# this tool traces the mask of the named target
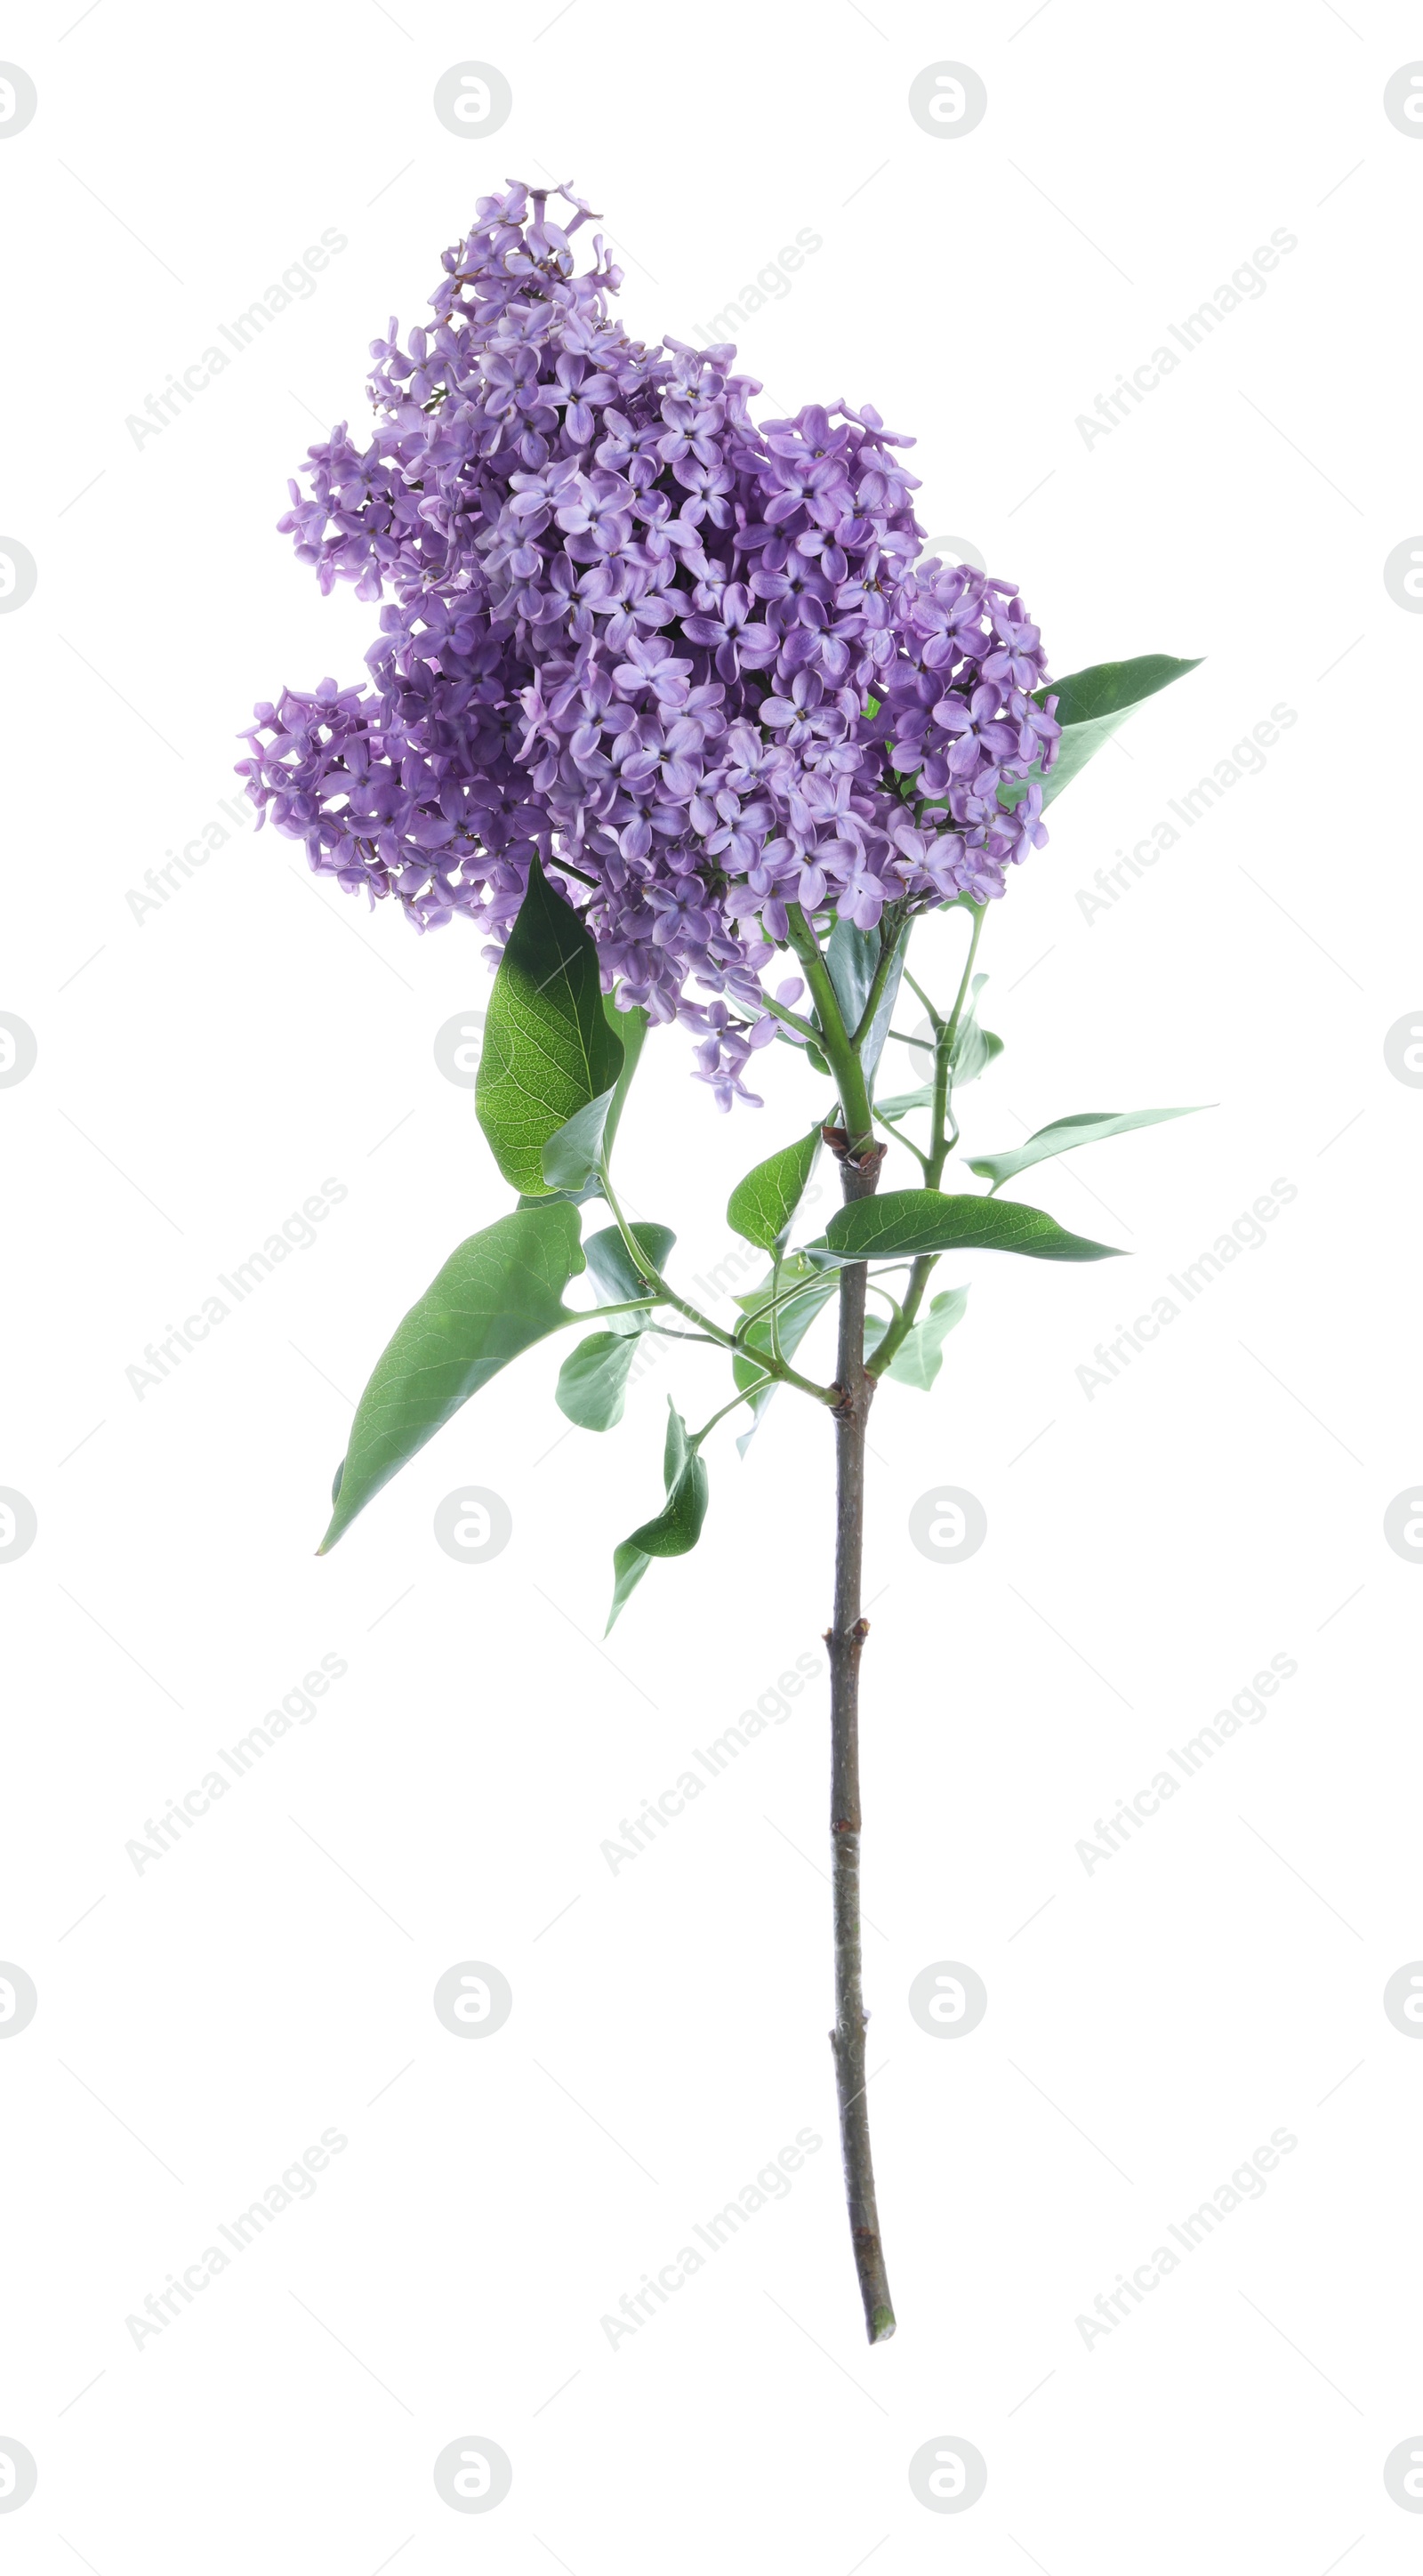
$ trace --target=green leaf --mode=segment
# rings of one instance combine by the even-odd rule
[[[1051,695],[1057,697],[1056,718],[1063,729],[1057,757],[1045,780],[1036,763],[1029,776],[1043,783],[1043,808],[1053,801],[1140,704],[1199,665],[1199,660],[1156,654],[1120,662],[1092,666],[1059,681],[1048,682],[1031,694],[1041,707]],[[999,791],[1000,804],[1014,807],[1026,792],[1026,782],[1003,783]]]
[[[659,1513],[632,1533],[614,1552],[615,1587],[605,1635],[609,1633],[625,1603],[654,1557],[675,1557],[687,1553],[698,1541],[705,1516],[709,1494],[707,1470],[698,1452],[688,1443],[685,1423],[669,1400],[669,1421],[664,1454],[665,1504]]]
[[[615,1098],[615,1089],[611,1086],[574,1113],[544,1144],[541,1155],[543,1178],[550,1189],[582,1192],[596,1171],[603,1153],[605,1132]]]
[[[632,1080],[637,1068],[650,1024],[650,1014],[638,1005],[627,1011],[620,1010],[613,995],[603,995],[603,1008],[606,1021],[623,1046],[623,1063],[615,1087],[603,1140],[604,1156],[610,1158]]]
[[[991,1181],[995,1187],[1037,1163],[1088,1143],[1197,1112],[1196,1106],[1123,1113],[1076,1113],[1056,1121],[1031,1135],[1021,1146],[994,1154],[968,1158],[968,1168]]]
[[[615,1225],[590,1237],[585,1247],[589,1270],[607,1304],[619,1304],[648,1294],[645,1283],[636,1270],[620,1231]],[[629,1229],[655,1269],[661,1273],[676,1239],[674,1231],[660,1224],[645,1222],[633,1224]],[[634,1314],[613,1319],[612,1331],[636,1335],[645,1328],[644,1319]]]
[[[899,1259],[961,1248],[983,1248],[1059,1260],[1082,1261],[1113,1257],[1116,1249],[1069,1233],[1043,1211],[1009,1201],[923,1189],[904,1189],[861,1200],[839,1209],[830,1220],[823,1243],[824,1255],[836,1262]]]
[[[930,1083],[912,1092],[891,1097],[876,1104],[879,1113],[885,1118],[898,1119],[920,1108],[932,1105],[935,1087]]]
[[[600,1179],[595,1175],[580,1189],[543,1190],[535,1194],[520,1194],[515,1206],[521,1211],[548,1205],[556,1201],[577,1207],[602,1200],[605,1196]]]
[[[471,1396],[512,1358],[570,1319],[561,1297],[568,1280],[584,1268],[577,1215],[564,1204],[512,1212],[462,1243],[396,1329],[359,1400],[334,1500],[333,1516],[318,1553],[327,1553],[361,1509]]]
[[[963,1318],[969,1294],[967,1286],[942,1292],[933,1298],[927,1314],[913,1326],[883,1375],[926,1392],[930,1390],[941,1368],[943,1340]],[[866,1320],[865,1355],[868,1359],[888,1329],[888,1319],[877,1316]]]
[[[804,1282],[804,1294],[787,1294],[786,1302],[778,1308],[776,1322],[782,1357],[791,1360],[813,1321],[839,1289],[835,1270],[813,1265],[799,1252],[780,1264],[779,1289],[785,1294]],[[750,1403],[750,1427],[736,1439],[738,1450],[743,1458],[761,1418],[776,1391],[776,1381],[762,1383]],[[772,1353],[771,1318],[767,1315],[750,1325],[745,1335],[745,1351]],[[754,1361],[739,1352],[733,1360],[733,1377],[743,1392],[757,1385],[762,1373]],[[756,1289],[738,1296],[735,1301],[748,1316],[771,1297],[774,1271]]]
[[[597,1166],[611,1157],[617,1130],[650,1023],[648,1013],[639,1007],[620,1012],[612,995],[604,995],[603,1010],[608,1026],[624,1049],[622,1069],[615,1085],[575,1112],[543,1147],[541,1160],[545,1182],[575,1205],[605,1196]]]
[[[491,990],[476,1087],[476,1113],[504,1178],[524,1194],[547,1195],[542,1150],[575,1114],[616,1083],[625,1063],[625,1041],[608,1022],[594,944],[578,915],[548,884],[537,859],[532,860],[527,890]]]
[[[875,1077],[888,1035],[890,1020],[898,1000],[906,961],[911,927],[906,925],[901,935],[893,962],[872,1022],[861,1048],[861,1063],[871,1098],[873,1097]]]
[[[960,1017],[950,1055],[950,1065],[953,1088],[961,1089],[976,1079],[1003,1050],[1003,1039],[981,1027],[976,1017],[978,996],[988,979],[984,973],[973,976],[970,996]]]
[[[821,1128],[817,1125],[806,1135],[754,1167],[733,1189],[726,1211],[729,1224],[750,1243],[769,1251],[785,1238],[811,1174],[821,1143]]]
[[[863,1015],[881,959],[882,947],[880,931],[865,932],[838,917],[823,952],[848,1033],[853,1037]],[[907,924],[899,939],[897,951],[872,1023],[860,1051],[861,1068],[872,1093],[874,1074],[883,1049],[902,976],[909,935]]]
[[[573,1423],[593,1431],[604,1431],[622,1420],[627,1379],[637,1351],[637,1336],[606,1329],[582,1341],[563,1363],[554,1393],[559,1407]],[[635,1318],[618,1318],[619,1323],[635,1322]]]
[[[973,976],[969,995],[961,1012],[950,1052],[951,1087],[958,1091],[978,1078],[1003,1050],[1003,1039],[980,1025],[977,1015],[978,998],[988,979],[984,972]],[[877,1105],[886,1117],[897,1118],[933,1104],[934,1086],[930,1080],[914,1091],[898,1095]],[[932,1048],[925,1044],[920,1060],[925,1063],[932,1061]],[[920,1055],[920,1042],[915,1041],[915,1053]]]
[[[825,961],[847,1031],[852,1037],[863,1014],[881,954],[879,931],[863,932],[848,921],[837,917],[825,946]]]

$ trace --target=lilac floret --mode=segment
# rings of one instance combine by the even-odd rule
[[[837,916],[871,932],[883,916],[1002,894],[1006,870],[1045,840],[1040,786],[1018,784],[1051,767],[1058,741],[1039,634],[1010,581],[923,561],[900,437],[869,407],[809,405],[792,419],[753,422],[754,379],[731,372],[734,349],[634,342],[610,309],[622,276],[595,234],[591,266],[578,272],[572,238],[595,216],[570,192],[511,184],[444,259],[430,325],[372,342],[374,436],[360,449],[344,423],[309,453],[308,485],[279,523],[327,592],[341,579],[382,609],[365,685],[290,691],[258,707],[241,771],[260,816],[305,843],[311,868],[374,901],[393,896],[420,930],[464,914],[485,930],[496,958],[517,913],[535,855],[588,923],[608,990],[696,1033],[697,1077],[729,1108],[751,1055],[777,1032],[766,991],[794,902],[823,928]],[[571,211],[561,226],[546,213],[551,194]]]

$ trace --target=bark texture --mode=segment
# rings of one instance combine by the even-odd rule
[[[842,2155],[853,2248],[869,2340],[875,2344],[893,2335],[895,2324],[879,2230],[866,2096],[866,2015],[863,1997],[860,1892],[861,1819],[858,1722],[859,1666],[868,1625],[861,1612],[866,1431],[874,1384],[864,1366],[866,1267],[850,1264],[841,1273],[835,1424],[837,1480],[834,1604],[831,1628],[826,1633],[831,1679],[831,1823],[836,2024],[830,2036],[836,2073]],[[846,1203],[874,1193],[884,1148],[872,1147],[854,1161],[846,1137],[826,1136],[839,1158]]]

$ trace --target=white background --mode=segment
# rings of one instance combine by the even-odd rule
[[[1421,1001],[1413,778],[1420,625],[1384,589],[1384,558],[1421,526],[1413,347],[1422,146],[1384,116],[1384,81],[1421,49],[1415,12],[1361,0],[1236,7],[772,5],[473,13],[415,0],[203,12],[102,1],[9,12],[0,48],[39,88],[34,122],[0,142],[8,396],[0,431],[0,529],[35,558],[35,595],[0,622],[9,865],[1,1004],[36,1032],[36,1069],[3,1093],[8,1360],[0,1480],[33,1502],[39,1538],[0,1573],[8,1637],[0,1951],[36,1981],[36,2018],[3,2048],[6,2320],[0,2427],[38,2462],[36,2493],[2,2528],[14,2570],[570,2568],[1047,2569],[1415,2567],[1420,2528],[1384,2491],[1383,2458],[1423,2425],[1415,2216],[1423,2053],[1384,2018],[1384,1979],[1420,1952],[1415,1568],[1384,1543],[1383,1512],[1417,1471],[1417,1092],[1387,1070],[1384,1034]],[[872,1422],[864,1795],[873,2125],[898,2338],[865,2348],[833,2150],[823,1682],[616,1877],[599,1845],[805,1653],[828,1613],[829,1441],[810,1410],[781,1396],[743,1467],[720,1432],[701,1550],[651,1573],[603,1650],[611,1546],[657,1500],[667,1391],[698,1419],[718,1400],[709,1355],[668,1350],[606,1440],[568,1429],[551,1402],[558,1343],[499,1379],[318,1564],[312,1554],[354,1397],[393,1323],[456,1241],[508,1202],[433,1035],[487,992],[478,937],[461,923],[423,941],[308,878],[296,845],[243,832],[141,920],[125,898],[218,812],[253,700],[360,670],[376,612],[319,592],[272,526],[309,439],[360,408],[368,340],[420,318],[442,251],[507,175],[569,177],[607,217],[634,330],[692,337],[805,227],[823,245],[738,336],[774,412],[844,393],[919,436],[920,515],[1020,581],[1058,672],[1153,649],[1207,657],[1076,784],[985,932],[986,1013],[1007,1051],[963,1107],[970,1151],[1077,1109],[1213,1101],[1212,1112],[1045,1168],[1021,1193],[1133,1258],[1079,1270],[972,1257],[969,1311],[932,1397],[887,1387]],[[652,1042],[623,1132],[630,1200],[678,1229],[684,1283],[725,1256],[727,1187],[821,1104],[787,1050],[761,1060],[767,1109],[719,1120],[675,1031]],[[791,2190],[615,2350],[599,2322],[804,2127],[825,2140]],[[1088,1875],[1074,1847],[1278,1653],[1299,1673],[1123,1851]],[[141,2349],[124,2324],[329,2126],[349,2141],[316,2189]],[[124,1847],[329,1653],[350,1671],[241,1786],[139,1876]],[[125,1372],[329,1176],[349,1195],[270,1279],[140,1401]],[[1298,2140],[1268,2186],[1090,2348],[1075,2323],[1279,2127]],[[1089,1399],[1076,1370],[1280,1177],[1298,1196],[1153,1345]],[[318,282],[156,438],[125,423],[329,227],[347,240]],[[1298,247],[1138,409],[1089,447],[1075,421],[1279,229]],[[1298,721],[1159,864],[1088,921],[1076,898],[1279,703]],[[435,2019],[434,1980],[461,1959],[497,1963],[515,1994],[505,2029],[471,2046]],[[513,1542],[482,1568],[438,1550],[431,1515],[463,1477],[507,1499]],[[497,136],[460,140],[431,111],[438,75],[468,57],[504,70],[515,106]],[[906,1519],[937,1479],[981,1497],[989,1540],[961,1566],[925,1560]],[[441,2502],[433,2458],[465,2433],[509,2453],[513,2492],[477,2521]],[[945,2044],[910,2018],[910,1979],[947,1958],[986,1980],[982,2027]],[[910,2493],[910,2454],[946,2434],[983,2452],[983,2501],[943,2520]],[[932,137],[907,112],[914,75],[966,60],[990,99],[975,133]],[[943,991],[952,934],[933,924],[923,949]]]

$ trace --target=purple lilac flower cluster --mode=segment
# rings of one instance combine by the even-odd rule
[[[516,186],[479,203],[476,227],[445,255],[430,326],[372,343],[375,436],[361,449],[343,424],[310,453],[309,485],[280,522],[328,592],[339,577],[382,606],[368,686],[294,691],[256,709],[244,774],[252,799],[346,889],[396,897],[420,929],[465,912],[503,942],[536,856],[585,918],[618,1001],[697,1030],[700,1075],[728,1108],[751,1051],[776,1034],[763,986],[795,903],[823,929],[832,915],[872,931],[885,911],[1002,894],[1005,869],[1046,838],[1036,783],[1007,811],[998,788],[1052,762],[1059,728],[1029,695],[1046,676],[1040,641],[1011,583],[917,559],[921,540],[897,437],[871,408],[808,406],[791,420],[752,423],[753,379],[730,372],[734,349],[634,342],[608,308],[622,277],[595,234],[592,265],[576,274],[572,237],[595,216],[569,191]],[[546,210],[551,192],[570,210],[561,225]]]

